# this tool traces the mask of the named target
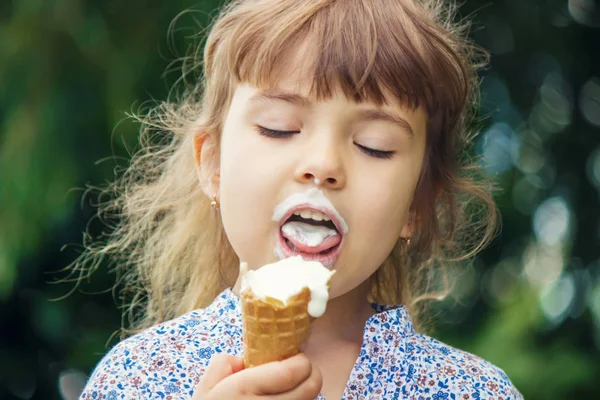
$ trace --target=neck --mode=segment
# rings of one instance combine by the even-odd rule
[[[362,344],[364,327],[367,319],[375,313],[367,300],[366,282],[344,295],[328,300],[326,312],[320,317],[313,322],[311,335],[306,347],[315,349],[324,346],[328,346],[333,343],[343,343],[354,344],[359,346]]]

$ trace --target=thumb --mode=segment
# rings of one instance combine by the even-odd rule
[[[225,354],[218,354],[213,357],[204,373],[204,374],[196,388],[196,393],[200,394],[201,393],[205,394],[221,381],[231,375],[244,369],[244,365],[243,358]]]

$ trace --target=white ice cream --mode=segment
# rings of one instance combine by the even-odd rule
[[[257,270],[247,271],[247,263],[241,263],[240,270],[242,278],[241,285],[241,292],[251,289],[255,296],[262,299],[270,297],[286,303],[289,298],[301,292],[307,286],[311,293],[311,299],[308,305],[308,313],[315,318],[322,316],[325,311],[329,295],[328,290],[328,282],[335,271],[330,271],[317,261],[305,261],[299,256],[295,256],[264,266]]]

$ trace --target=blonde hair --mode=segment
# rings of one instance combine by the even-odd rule
[[[484,181],[479,166],[466,155],[474,134],[469,129],[477,102],[477,71],[487,60],[485,54],[466,40],[467,24],[455,21],[456,6],[436,0],[235,0],[223,8],[210,29],[201,61],[194,50],[186,65],[183,82],[203,67],[203,72],[174,102],[164,102],[138,118],[142,125],[140,146],[124,173],[100,192],[99,216],[106,221],[116,218],[108,237],[86,240],[84,254],[70,267],[81,276],[93,272],[107,256],[115,266],[124,295],[124,331],[131,333],[207,305],[224,289],[234,283],[238,269],[238,259],[226,237],[218,215],[199,187],[193,152],[193,137],[199,132],[219,137],[236,82],[248,82],[260,87],[273,86],[280,77],[281,64],[291,50],[304,43],[310,43],[305,59],[311,72],[312,94],[318,99],[328,98],[336,89],[357,102],[366,101],[381,105],[395,98],[410,108],[424,107],[429,114],[427,148],[423,169],[412,206],[418,227],[410,245],[399,242],[386,261],[371,278],[371,300],[382,303],[407,305],[417,327],[425,311],[425,300],[442,298],[449,290],[448,268],[463,260],[469,260],[494,237],[497,217],[489,185]]]

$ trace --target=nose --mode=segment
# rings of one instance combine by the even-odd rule
[[[332,189],[340,189],[344,187],[346,183],[346,178],[341,144],[330,141],[326,143],[321,142],[315,145],[310,146],[301,156],[295,175],[298,182],[305,184],[314,184]]]

